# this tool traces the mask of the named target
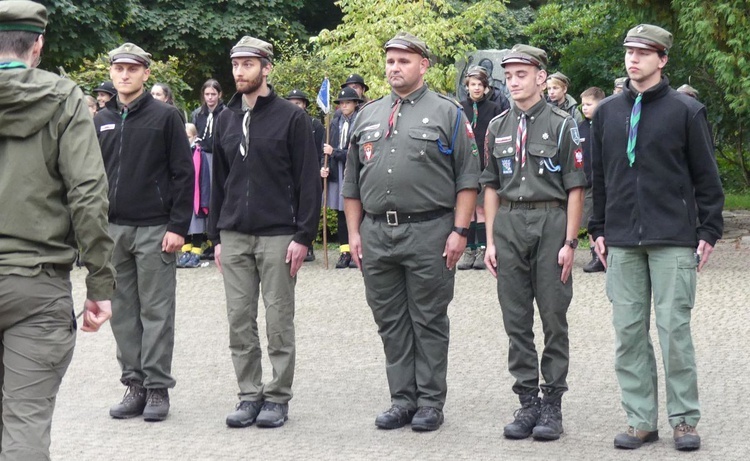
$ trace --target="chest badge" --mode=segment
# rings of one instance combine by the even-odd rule
[[[422,123],[425,124],[429,123],[429,119],[425,117],[425,118],[422,119]]]
[[[549,137],[548,133],[544,132],[546,133],[543,133],[542,138],[544,140],[548,140],[549,138]]]
[[[374,153],[373,150],[373,144],[371,143],[367,143],[363,145],[363,150],[365,158],[368,161],[372,159]]]
[[[502,174],[505,175],[512,175],[513,173],[512,162],[512,158],[503,158],[501,160]]]

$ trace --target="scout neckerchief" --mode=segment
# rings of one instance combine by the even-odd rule
[[[627,152],[630,167],[632,167],[635,161],[635,148],[636,144],[638,127],[641,113],[641,109],[642,93],[639,93],[635,100],[632,110],[630,120],[630,130],[628,135]]]
[[[527,131],[526,114],[522,112],[520,119],[517,132],[516,143],[516,154],[515,159],[517,163],[520,156],[521,167],[525,166],[526,160],[526,151]]]
[[[28,67],[25,63],[18,61],[11,61],[9,62],[4,62],[0,63],[0,70],[9,69],[24,69]]]
[[[395,131],[397,119],[397,113],[401,106],[402,100],[401,98],[397,98],[393,103],[393,107],[388,120],[388,129],[386,133],[386,138],[390,137],[393,133]]]
[[[472,128],[475,129],[478,121],[478,109],[477,102],[473,100],[473,113]]]

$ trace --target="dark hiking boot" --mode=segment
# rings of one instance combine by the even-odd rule
[[[274,428],[283,426],[288,417],[288,404],[283,404],[265,401],[256,419],[256,426],[266,428]]]
[[[315,261],[316,258],[312,247],[308,247],[306,257],[305,255],[304,262],[310,262]]]
[[[540,416],[541,410],[541,400],[536,395],[522,395],[518,397],[522,406],[514,412],[514,421],[504,427],[504,437],[512,439],[524,439],[530,436]]]
[[[110,408],[110,416],[117,419],[125,419],[139,416],[143,413],[146,403],[146,390],[140,382],[131,381],[121,402],[115,405]]]
[[[538,421],[532,432],[534,439],[539,440],[558,440],[563,432],[561,405],[561,396],[550,397],[546,396],[541,400],[541,413]]]
[[[431,431],[437,430],[444,423],[444,417],[443,413],[440,409],[432,407],[419,407],[416,413],[411,420],[411,426],[412,430],[420,432]]]
[[[659,440],[658,431],[651,431],[639,430],[632,426],[629,426],[626,432],[617,435],[614,440],[614,448],[631,449],[636,449],[641,447],[645,443],[649,443]]]
[[[593,248],[589,251],[591,251],[592,259],[588,263],[583,266],[583,271],[587,273],[604,272],[605,270],[604,266]]]
[[[147,389],[146,405],[143,411],[144,420],[150,422],[164,421],[168,415],[170,407],[170,402],[167,388],[154,388],[152,389]]]
[[[350,252],[342,252],[338,261],[335,266],[335,268],[339,269],[348,268],[350,263],[352,259],[351,254]]]
[[[415,414],[415,410],[408,410],[401,406],[393,404],[389,409],[378,415],[375,421],[375,425],[379,428],[384,429],[395,429],[400,428],[411,422]]]
[[[226,417],[226,422],[227,426],[235,428],[241,428],[250,426],[255,422],[257,417],[263,406],[263,401],[240,401],[236,406],[234,411]]]

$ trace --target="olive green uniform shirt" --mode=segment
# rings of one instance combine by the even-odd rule
[[[518,127],[522,111],[516,106],[491,120],[486,134],[485,147],[485,156],[488,165],[481,177],[480,182],[489,187],[496,189],[501,200],[509,202],[530,202],[556,200],[567,201],[567,191],[573,188],[586,186],[586,181],[583,165],[583,152],[580,142],[577,125],[569,114],[541,100],[526,112],[527,120],[526,164],[522,168],[520,156],[516,159],[516,143]]]
[[[392,210],[415,213],[455,207],[457,192],[466,189],[477,189],[479,182],[479,158],[471,126],[457,103],[428,89],[424,86],[405,97],[393,115],[392,133],[389,133],[389,118],[400,97],[392,92],[390,96],[381,98],[363,106],[353,127],[346,165],[343,196],[361,200],[365,213],[382,214]],[[452,154],[444,153],[453,145]]]

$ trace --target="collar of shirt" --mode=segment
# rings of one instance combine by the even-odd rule
[[[536,119],[543,111],[549,104],[543,99],[541,99],[527,111],[523,111],[516,106],[513,106],[513,113],[519,118],[524,112],[526,115],[528,120],[533,124]]]
[[[423,84],[420,88],[403,98],[402,98],[392,90],[391,95],[391,106],[393,106],[398,99],[402,99],[402,104],[408,103],[413,104],[419,101],[426,93],[428,89],[426,84]]]

